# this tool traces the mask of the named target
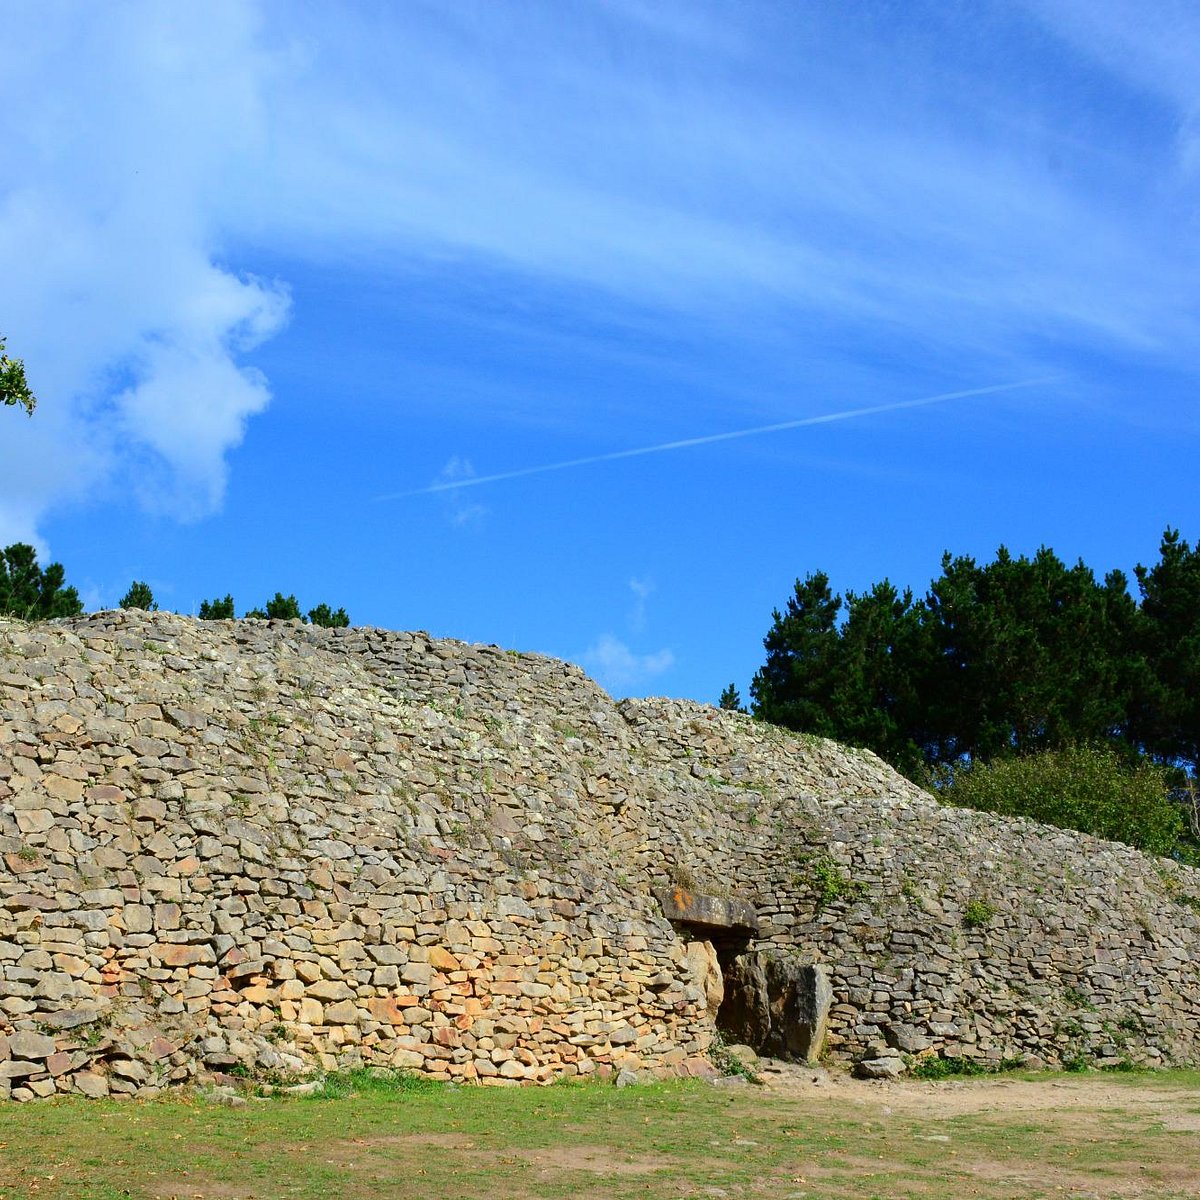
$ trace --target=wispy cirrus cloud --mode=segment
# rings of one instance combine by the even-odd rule
[[[634,597],[634,603],[629,618],[630,629],[634,632],[643,632],[646,626],[648,600],[656,589],[656,585],[652,579],[642,579],[636,577],[629,579],[629,587]]]
[[[1027,60],[1044,50],[1018,16],[990,9],[985,20],[930,7],[889,29],[870,5],[857,14],[808,12],[804,21],[788,21],[753,5],[731,13],[696,4],[694,20],[646,22],[622,7],[585,6],[563,23],[552,5],[528,5],[516,16],[486,4],[466,4],[441,17],[426,9],[403,38],[358,11],[323,45],[326,84],[287,111],[309,136],[287,138],[278,166],[293,202],[282,221],[292,237],[327,238],[329,229],[439,256],[470,256],[562,284],[598,288],[627,302],[684,310],[729,323],[746,306],[907,331],[927,343],[998,350],[1014,338],[1116,339],[1132,348],[1162,350],[1196,321],[1187,304],[1196,239],[1163,238],[1158,203],[1145,183],[1140,153],[1121,153],[1101,105],[1077,104],[1072,85],[1087,100],[1086,65],[1059,53],[1039,64],[1060,90],[1031,89]],[[342,55],[366,54],[370,93],[351,83]],[[1147,125],[1138,140],[1162,136]]]
[[[408,276],[415,264],[501,291],[553,296],[555,311],[603,314],[664,339],[720,341],[734,358],[769,351],[795,362],[820,354],[848,393],[853,365],[869,360],[879,377],[921,369],[958,381],[1042,374],[1045,358],[1124,358],[1194,372],[1200,235],[1194,222],[1200,31],[1190,5],[982,4],[968,12],[937,4],[794,10],[774,5],[579,3],[565,22],[558,3],[322,7],[265,2],[204,5],[16,6],[6,14],[6,37],[20,48],[0,79],[0,128],[13,172],[0,185],[0,329],[28,362],[43,403],[34,422],[8,421],[0,443],[0,530],[28,533],[52,509],[102,495],[112,479],[134,477],[146,505],[189,517],[220,505],[229,454],[271,398],[271,381],[247,366],[246,352],[285,327],[289,288],[242,268],[260,254]]]
[[[611,632],[604,632],[579,656],[579,661],[606,689],[615,694],[627,694],[645,689],[655,680],[667,674],[676,664],[675,654],[668,648],[639,653],[624,639]],[[649,601],[656,589],[655,583],[650,577],[634,577],[628,579],[628,589],[634,600],[627,618],[628,631],[636,637],[646,634]]]
[[[475,477],[475,471],[470,459],[455,454],[446,462],[432,487],[444,493],[443,502],[448,521],[454,528],[462,528],[479,523],[487,513],[486,505],[466,500],[461,489],[469,484]]]

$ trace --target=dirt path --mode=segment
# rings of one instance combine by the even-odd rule
[[[1116,1109],[1162,1119],[1168,1128],[1200,1130],[1200,1092],[1190,1089],[1115,1082],[1110,1074],[1057,1075],[1034,1079],[1020,1079],[1002,1075],[967,1078],[939,1082],[858,1080],[848,1074],[765,1059],[761,1078],[765,1092],[783,1097],[825,1097],[844,1103],[858,1104],[884,1115],[922,1116],[940,1120],[995,1111],[1013,1115],[1024,1112],[1102,1112]]]
[[[941,1146],[962,1173],[962,1195],[995,1195],[997,1187],[1014,1196],[1064,1195],[1082,1200],[1116,1200],[1200,1195],[1200,1088],[1164,1085],[1146,1076],[1122,1079],[1109,1075],[1054,1075],[1028,1079],[999,1076],[943,1081],[864,1081],[845,1074],[766,1061],[762,1075],[763,1093],[793,1105],[848,1109],[861,1115],[864,1130],[877,1129],[892,1148],[922,1144]],[[1018,1132],[1034,1137],[1028,1146],[1038,1161],[1023,1163],[1011,1153],[1011,1135]],[[924,1187],[908,1192],[902,1171],[895,1184],[894,1195],[924,1195]],[[984,1127],[992,1127],[993,1137],[970,1136]],[[821,1179],[827,1172],[815,1166],[809,1178]],[[1139,1143],[1124,1141],[1136,1129]],[[1058,1152],[1040,1153],[1048,1145]]]

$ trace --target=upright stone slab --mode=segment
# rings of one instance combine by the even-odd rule
[[[723,975],[717,954],[711,942],[705,941],[694,941],[688,943],[685,948],[686,960],[693,979],[704,992],[709,1015],[715,1021],[724,999],[724,988]]]
[[[726,998],[719,1015],[719,1026],[727,1038],[750,1045],[764,1055],[800,1061],[817,1061],[823,1048],[832,998],[832,991],[827,972],[821,964],[800,964],[766,952],[753,952],[738,957],[725,973]]]

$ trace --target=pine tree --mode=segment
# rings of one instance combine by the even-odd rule
[[[755,716],[795,730],[833,737],[838,734],[833,718],[833,695],[840,670],[840,644],[837,621],[843,598],[832,593],[827,575],[819,571],[797,581],[784,611],[774,610],[772,626],[764,640],[768,660],[750,683]]]
[[[328,628],[344,628],[350,626],[350,620],[345,609],[341,607],[335,611],[327,604],[322,602],[308,612],[308,619],[313,625]]]
[[[64,587],[64,569],[60,563],[52,563],[43,570],[38,566],[34,546],[17,542],[0,551],[0,614],[30,620],[75,616],[82,613],[83,607],[75,587]]]
[[[152,590],[146,582],[134,581],[124,597],[119,601],[119,608],[124,609],[136,609],[148,611],[156,611],[158,607],[154,600]]]
[[[303,619],[299,604],[293,593],[285,597],[282,593],[277,591],[272,599],[267,601],[265,607],[252,609],[245,614],[246,618],[261,619],[288,620]]]
[[[235,616],[234,601],[231,594],[227,594],[224,598],[220,598],[209,601],[202,601],[199,610],[199,618],[203,620],[232,620]]]
[[[1165,761],[1183,760],[1195,772],[1200,766],[1200,545],[1193,549],[1177,530],[1168,529],[1161,540],[1159,561],[1152,567],[1137,566],[1135,572],[1142,600],[1137,632],[1148,670],[1134,701],[1134,722],[1139,739],[1153,755]]]

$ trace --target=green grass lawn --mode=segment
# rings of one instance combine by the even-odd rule
[[[239,1108],[181,1096],[146,1102],[64,1100],[0,1108],[0,1199],[202,1198],[348,1200],[400,1197],[447,1198],[750,1196],[887,1198],[1194,1197],[1200,1189],[1200,1073],[1169,1072],[1156,1075],[1043,1076],[1006,1089],[987,1079],[953,1084],[913,1083],[897,1089],[850,1085],[786,1094],[754,1088],[720,1089],[698,1083],[616,1088],[600,1086],[494,1089],[365,1083],[352,1093],[322,1098],[253,1099]]]

